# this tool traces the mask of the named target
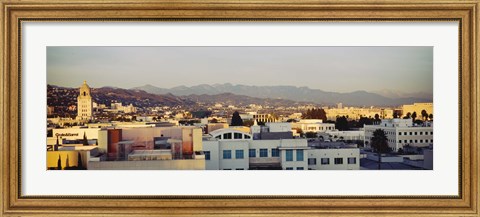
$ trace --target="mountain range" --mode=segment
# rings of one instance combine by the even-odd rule
[[[214,84],[212,85],[204,84],[188,87],[184,85],[172,88],[162,88],[151,85],[145,85],[131,89],[140,90],[154,94],[172,94],[176,96],[181,96],[189,99],[195,101],[192,97],[203,95],[202,99],[208,95],[212,96],[230,93],[230,99],[235,101],[234,97],[239,95],[257,98],[267,99],[288,100],[298,102],[309,102],[324,105],[334,105],[337,103],[341,103],[352,106],[398,106],[404,104],[411,104],[415,102],[432,102],[432,97],[427,94],[423,94],[419,97],[411,96],[401,97],[406,94],[395,96],[392,91],[388,93],[393,97],[389,97],[376,93],[364,91],[357,91],[346,93],[330,92],[306,87],[284,86],[261,86],[235,85],[228,83],[223,84]]]

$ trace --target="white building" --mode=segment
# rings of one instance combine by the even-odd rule
[[[93,117],[93,102],[90,91],[90,87],[87,84],[85,80],[82,85],[79,89],[79,95],[77,98],[77,120],[91,120]]]
[[[322,148],[320,149],[312,149],[308,151],[308,169],[311,170],[360,170],[360,152],[358,148]]]
[[[335,130],[335,124],[331,123],[325,123],[320,119],[303,119],[298,122],[294,123],[292,123],[292,129],[300,129],[304,132],[322,132]]]
[[[206,170],[237,170],[260,169],[273,169],[296,170],[307,170],[307,161],[306,157],[308,148],[306,139],[292,139],[270,140],[252,140],[252,135],[235,129],[227,128],[229,129],[222,129],[211,132],[212,140],[203,140],[203,149],[205,156]]]
[[[382,129],[385,133],[388,139],[388,143],[390,148],[394,151],[396,151],[406,145],[417,147],[425,147],[433,144],[433,128],[431,124],[427,122],[428,125],[424,126],[413,126],[412,119],[383,119],[379,125],[364,125],[365,137],[365,142],[370,143],[370,141],[373,136],[373,132],[378,129]]]

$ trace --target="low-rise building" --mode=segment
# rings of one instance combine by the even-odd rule
[[[433,145],[433,128],[432,124],[428,122],[424,125],[418,126],[412,124],[412,119],[383,119],[379,125],[364,125],[365,137],[365,144],[369,144],[373,136],[373,132],[378,129],[382,129],[385,133],[388,139],[388,145],[393,151],[397,151],[405,146],[422,147],[427,147]]]

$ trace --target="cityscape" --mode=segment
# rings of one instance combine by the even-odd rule
[[[433,47],[47,47],[47,99],[46,146],[47,170],[433,170]]]

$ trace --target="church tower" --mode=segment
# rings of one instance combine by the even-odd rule
[[[87,84],[85,80],[82,85],[79,89],[79,95],[77,98],[77,120],[91,120],[93,117],[93,101],[90,92],[90,88]]]

